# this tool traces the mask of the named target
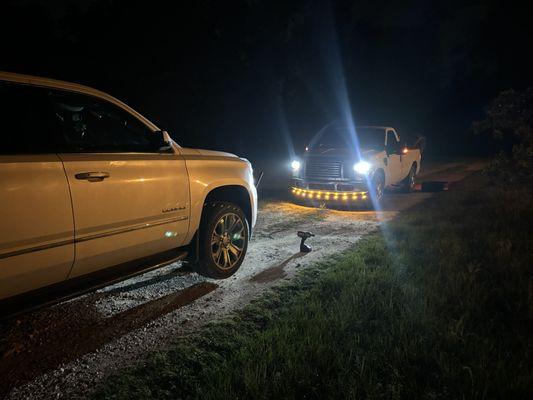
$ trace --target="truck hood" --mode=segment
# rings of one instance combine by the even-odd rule
[[[315,149],[311,149],[304,154],[304,157],[318,157],[322,156],[327,157],[352,158],[356,158],[355,152],[347,148],[317,148]],[[371,157],[379,152],[371,149],[361,149],[361,158]]]

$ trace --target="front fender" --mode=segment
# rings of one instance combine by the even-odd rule
[[[376,152],[369,161],[372,164],[373,168],[373,173],[381,169],[384,174],[387,168],[387,166],[384,161],[388,158],[384,150],[380,152]]]
[[[250,200],[251,216],[251,228],[255,225],[257,218],[257,192],[254,184],[252,168],[249,163],[236,157],[216,156],[205,156],[198,155],[194,156],[185,156],[186,164],[189,177],[191,211],[190,216],[189,228],[186,242],[190,241],[199,227],[201,219],[204,203],[209,193],[215,189],[226,186],[240,186],[244,188],[248,194]]]

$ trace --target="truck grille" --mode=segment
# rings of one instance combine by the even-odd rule
[[[335,161],[329,161],[307,160],[306,165],[306,179],[322,179],[326,180],[331,179],[338,179],[342,178],[342,163]]]

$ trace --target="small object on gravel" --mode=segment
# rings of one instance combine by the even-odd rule
[[[448,182],[444,181],[425,181],[427,182],[422,182],[421,187],[421,191],[424,192],[439,192],[443,191],[448,190]]]
[[[297,236],[301,238],[300,247],[300,252],[306,253],[311,252],[312,248],[304,243],[306,239],[310,237],[314,237],[315,236],[313,233],[305,231],[297,231]]]

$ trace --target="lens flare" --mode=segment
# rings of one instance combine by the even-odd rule
[[[297,160],[293,160],[291,163],[291,167],[293,171],[298,171],[300,169],[301,165],[300,161]]]

